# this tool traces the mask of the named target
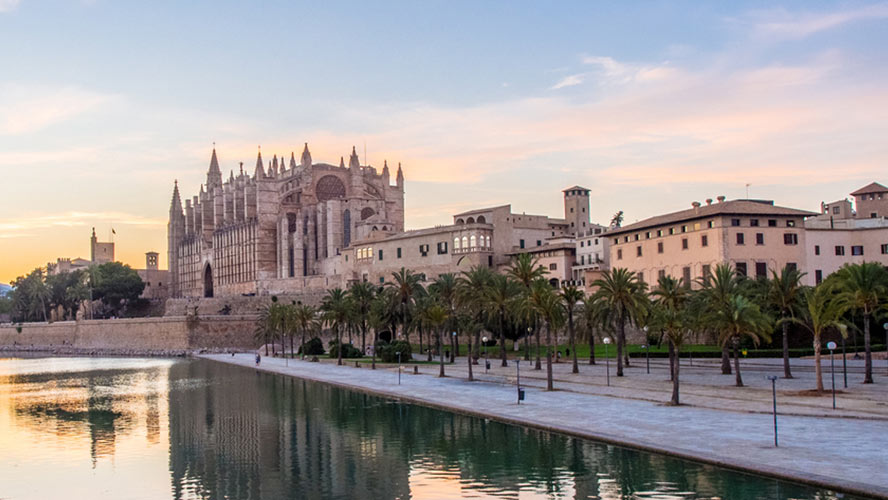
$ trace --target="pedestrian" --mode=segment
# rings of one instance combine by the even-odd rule
[[[261,355],[258,353],[257,352],[255,359],[256,366],[259,366],[260,364],[261,359]]]

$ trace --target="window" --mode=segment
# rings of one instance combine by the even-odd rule
[[[656,233],[657,237],[661,237],[663,233],[663,231],[661,230],[657,230]]]
[[[437,253],[440,255],[449,253],[448,252],[448,246],[446,241],[444,242],[438,242],[437,245]]]
[[[460,242],[459,237],[455,237],[453,241],[453,246],[455,251],[460,249]]]
[[[549,270],[553,270],[551,271],[557,270],[557,264],[555,263],[551,263],[549,266]]]
[[[820,284],[823,280],[823,274],[822,270],[817,269],[819,270],[815,270],[815,284]]]
[[[582,249],[584,246],[584,241],[579,242],[581,243],[580,245]]]
[[[383,251],[384,250],[380,249],[378,251],[378,260],[382,261],[383,259]]]
[[[737,233],[736,236],[736,244],[739,245],[744,245],[745,243],[744,237],[744,233]]]
[[[875,212],[871,212],[870,214],[870,218],[878,218],[878,214]]]
[[[784,236],[784,244],[787,245],[797,245],[798,243],[798,235],[795,233],[785,233]]]
[[[669,234],[671,235],[675,234],[675,228],[669,228]]]
[[[649,230],[645,235],[646,239],[650,239],[651,237],[651,233]]]
[[[687,250],[688,248],[688,238],[682,238],[682,248],[683,250]]]
[[[856,256],[860,256],[864,255],[864,253],[863,246],[856,245],[851,247],[852,253],[852,255]]]
[[[709,228],[713,228],[714,226],[714,222],[711,220],[707,222],[707,227]]]
[[[542,244],[541,240],[536,240],[536,246],[542,246]]]
[[[617,252],[617,259],[622,261],[623,255],[622,249],[618,249]]]
[[[525,241],[524,239],[520,239],[519,244],[519,248],[524,249],[525,247]]]
[[[396,255],[399,260],[402,256],[402,250],[399,246],[396,250]]]
[[[708,235],[702,235],[701,238],[701,246],[703,247],[707,247],[708,245]]]
[[[574,213],[574,209],[572,206],[570,209],[570,213]]]
[[[755,262],[755,274],[756,278],[767,278],[767,263],[763,262]]]
[[[769,219],[768,222],[768,226],[771,227],[777,227],[777,220],[773,219]]]
[[[468,237],[464,236],[461,239],[461,246],[464,251],[469,249],[468,248]],[[524,248],[523,243],[523,239],[522,242],[521,248]]]
[[[754,227],[758,227],[759,225],[759,219],[750,219],[750,226]]]
[[[740,226],[740,219],[736,218],[732,219],[731,220],[731,226],[737,227]]]
[[[474,250],[476,248],[477,244],[477,240],[475,235],[473,233],[470,237],[470,249]]]
[[[665,270],[662,270],[662,269],[658,271],[658,279],[661,279],[665,277],[666,275]]]
[[[786,268],[792,271],[798,270],[797,269],[797,264],[793,262],[789,262],[786,264]]]
[[[615,246],[617,244],[619,244],[619,238],[614,238],[614,242]]]
[[[640,245],[636,247],[637,258],[642,256],[642,248]]]
[[[764,245],[764,233],[756,233],[756,245]]]
[[[704,264],[702,267],[702,277],[705,283],[708,283],[711,277],[711,269],[709,264]]]
[[[384,284],[385,283],[384,278],[385,277],[380,277],[379,280],[380,284]]]
[[[636,233],[634,236],[634,240],[637,241],[641,240],[640,239],[640,234]]]
[[[422,257],[426,257],[428,253],[429,249],[429,245],[427,244],[421,244],[423,245],[419,245],[419,251]]]
[[[657,243],[657,250],[659,254],[662,254],[664,250],[664,245],[662,241]]]
[[[795,227],[796,223],[795,220],[787,220],[786,222],[786,226],[789,227]]]
[[[845,255],[845,251],[844,246],[838,245],[836,246],[835,247],[835,255],[838,256],[843,256]]]
[[[637,275],[638,276],[638,280],[640,283],[644,283],[644,273],[640,271],[639,271]]]
[[[888,244],[882,244],[881,247],[881,254],[888,254]]]
[[[686,286],[690,286],[691,280],[691,268],[689,267],[683,267],[682,271],[684,284]]]
[[[835,206],[834,208],[833,206],[833,214],[837,215],[840,214],[840,208],[839,206]]]
[[[746,262],[737,262],[736,264],[735,262],[735,267],[737,275],[745,277],[746,275],[747,277],[747,266]]]
[[[820,254],[820,247],[819,245],[815,245],[814,248],[814,254],[819,256]]]
[[[682,225],[681,228],[681,232],[683,233],[687,232],[688,228],[688,226],[686,225]]]

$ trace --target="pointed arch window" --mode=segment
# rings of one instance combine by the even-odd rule
[[[476,237],[474,234],[470,236],[470,247],[473,251],[476,247]]]
[[[462,246],[463,250],[468,250],[468,238],[465,236],[463,236],[462,239]]]
[[[453,247],[454,245],[454,250],[459,250],[460,248],[460,241],[459,237],[455,237],[454,240]]]

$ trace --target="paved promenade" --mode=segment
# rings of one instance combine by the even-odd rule
[[[768,360],[751,360],[744,368],[744,381],[753,387],[732,388],[733,376],[715,375],[715,364],[695,362],[695,369],[681,367],[689,405],[674,408],[661,403],[669,400],[669,380],[662,380],[665,367],[655,363],[650,375],[645,374],[644,361],[635,359],[625,378],[612,377],[610,388],[601,377],[605,366],[581,366],[581,375],[569,374],[569,363],[556,364],[556,392],[547,392],[537,387],[545,382],[544,372],[529,370],[526,362],[522,362],[522,386],[527,386],[527,400],[518,406],[514,381],[515,364],[484,374],[483,360],[474,373],[483,380],[469,383],[465,378],[465,358],[445,367],[450,377],[436,378],[438,366],[423,365],[418,376],[405,367],[397,386],[397,369],[389,365],[371,371],[368,364],[356,369],[353,363],[339,367],[329,361],[317,363],[263,357],[260,369],[451,410],[681,456],[845,490],[888,498],[888,408],[883,403],[888,382],[882,370],[876,385],[861,388],[856,370],[849,373],[849,393],[842,395],[845,408],[833,412],[830,398],[792,395],[811,385],[803,362],[799,364],[798,379],[777,381],[784,394],[778,394],[778,414],[786,407],[792,415],[779,415],[779,449],[773,445],[773,421],[770,413],[770,385],[762,373],[782,373],[782,367]],[[207,354],[199,357],[255,368],[253,354],[223,355]],[[702,383],[714,378],[714,385]],[[825,383],[829,387],[829,371]]]

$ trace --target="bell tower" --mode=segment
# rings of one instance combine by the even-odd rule
[[[568,233],[577,236],[583,235],[589,228],[589,220],[590,222],[589,209],[590,204],[589,197],[589,189],[579,186],[574,186],[564,190],[564,217],[568,224]]]

